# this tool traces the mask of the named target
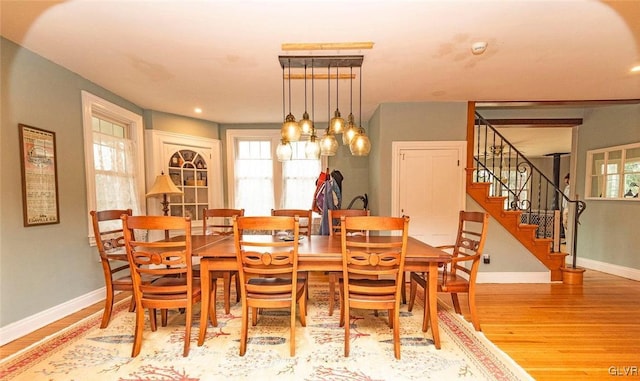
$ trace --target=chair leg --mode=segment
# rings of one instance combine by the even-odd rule
[[[150,327],[152,332],[154,332],[157,330],[157,326],[156,309],[150,309],[152,308],[148,309],[148,313],[150,322]]]
[[[452,302],[456,313],[462,315],[462,314],[458,297],[457,293],[451,293]]]
[[[400,345],[399,312],[398,308],[395,308],[392,313],[390,310],[390,316],[393,316],[393,320],[394,322],[393,326],[394,346],[394,354],[396,359],[400,360],[401,356],[400,355]]]
[[[102,330],[108,326],[112,312],[113,304],[114,293],[113,289],[107,287],[104,311],[100,327]],[[132,303],[135,303],[133,295],[132,296]],[[131,312],[131,306],[130,309]]]
[[[350,322],[346,322],[345,320],[349,320],[349,316],[345,319],[345,315],[349,315],[349,308],[348,303],[343,300],[340,304],[341,312],[341,322],[344,326],[345,331],[344,342],[344,356],[349,358],[350,350]]]
[[[335,306],[335,290],[337,281],[337,277],[335,274],[329,273],[329,316],[332,316]]]
[[[231,276],[230,272],[226,271],[223,274],[223,286],[224,304],[225,314],[229,314],[230,312],[230,294],[231,280]]]
[[[212,282],[211,291],[209,302],[209,316],[211,323],[214,327],[217,327],[217,320],[216,307],[217,285],[217,281],[215,278]]]
[[[168,323],[168,310],[166,309],[161,309],[161,325],[164,327],[166,327]]]
[[[295,348],[296,314],[296,301],[294,296],[291,301],[290,325],[290,355],[291,357],[295,356]],[[301,307],[301,320],[304,313]],[[300,299],[304,300],[305,296],[304,294]],[[294,291],[295,294],[295,290]]]
[[[193,305],[193,301],[188,301],[191,305],[186,308],[185,321],[185,333],[184,342],[183,357],[187,357],[189,353],[190,345],[191,333],[192,323]]]
[[[307,301],[307,288],[306,290],[307,285],[305,284],[303,288],[303,295],[299,297],[300,311],[299,310],[301,325],[306,328],[306,323]]]
[[[340,312],[339,325],[340,327],[344,326],[345,322],[345,313],[344,306],[345,304],[343,300],[341,299],[343,298],[342,293],[342,288],[340,288],[339,292],[339,296],[341,300],[340,303]]]
[[[248,329],[248,318],[249,309],[245,302],[242,306],[241,331],[240,346],[239,355],[244,356],[246,352],[247,343]],[[255,314],[255,309],[253,311]]]
[[[390,309],[387,311],[388,315],[388,322],[389,328],[394,328],[394,324],[393,315],[394,317],[393,309]]]
[[[469,292],[468,296],[469,308],[471,316],[472,323],[476,331],[481,331],[480,323],[478,317],[476,307],[475,298],[474,293]]]
[[[429,306],[428,296],[428,292],[425,290],[424,308],[423,315],[422,331],[425,332],[428,330],[430,313]]]
[[[240,302],[241,295],[240,286],[240,280],[239,275],[237,272],[235,275],[235,281],[236,299],[236,303]]]
[[[134,336],[134,340],[132,349],[132,353],[131,357],[135,357],[139,354],[141,347],[142,336],[144,325],[144,321],[145,313],[144,309],[138,306],[136,313],[136,320]]]
[[[136,304],[135,299],[132,294],[129,307],[129,312],[134,312],[136,307]]]
[[[252,326],[256,326],[257,325],[258,309],[258,308],[253,307],[252,310]]]
[[[402,304],[406,304],[407,303],[406,296],[406,288],[405,279],[405,275],[403,272],[401,279],[402,285],[401,292]]]
[[[410,313],[412,310],[414,305],[417,289],[417,283],[411,276],[410,283],[410,295],[407,309]]]

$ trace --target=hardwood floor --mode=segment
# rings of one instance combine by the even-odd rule
[[[544,284],[478,284],[477,301],[481,324],[485,336],[512,358],[537,380],[600,380],[615,376],[624,376],[620,379],[640,379],[640,293],[640,282],[588,270],[584,275],[584,285]],[[4,346],[0,347],[0,357],[5,357],[51,334],[84,317],[101,310],[102,304],[98,303]],[[467,318],[466,300],[462,297],[463,312]],[[441,294],[441,299],[450,304],[449,295]],[[129,296],[128,292],[117,296],[118,301]]]

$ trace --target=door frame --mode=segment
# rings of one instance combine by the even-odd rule
[[[399,190],[400,170],[400,151],[405,150],[457,150],[458,154],[460,183],[462,186],[461,198],[460,202],[464,210],[466,207],[466,173],[465,169],[466,157],[466,151],[467,141],[394,141],[392,144],[392,169],[391,200],[391,213],[395,216],[400,216],[400,211],[399,198],[400,194]]]

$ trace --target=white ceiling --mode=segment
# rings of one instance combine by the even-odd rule
[[[245,1],[12,1],[2,0],[0,6],[2,35],[144,108],[225,123],[276,123],[282,121],[282,83],[278,55],[311,55],[364,54],[362,90],[362,117],[366,122],[380,103],[430,101],[603,100],[640,98],[640,72],[633,73],[629,70],[640,63],[640,1],[549,1],[531,0],[493,1]],[[374,49],[358,51],[314,51],[282,52],[281,43],[317,42],[352,42],[371,41]],[[317,122],[326,122],[329,111],[326,100],[326,81],[316,82],[315,111]],[[298,119],[304,110],[303,81],[292,81],[292,111]],[[348,80],[340,80],[340,108],[344,117],[349,111]],[[481,55],[471,54],[471,44],[477,41],[488,41],[487,51]],[[357,93],[353,111],[358,119]],[[193,112],[195,106],[204,109],[199,116]]]

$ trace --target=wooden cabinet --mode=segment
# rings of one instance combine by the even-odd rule
[[[197,233],[201,228],[202,210],[206,208],[223,207],[221,158],[220,151],[220,141],[212,139],[194,137],[159,131],[149,130],[147,134],[147,187],[151,186],[156,175],[162,172],[167,173],[178,188],[183,191],[183,195],[170,196],[169,212],[170,216],[186,216],[191,217],[193,224],[193,230]],[[162,215],[162,210],[158,200],[150,198],[147,203],[149,215]]]
[[[191,149],[181,149],[172,154],[168,164],[168,173],[175,185],[183,191],[183,196],[172,196],[170,199],[170,215],[175,216],[187,216],[192,218],[192,220],[202,220],[202,210],[209,207],[209,201],[208,192],[209,188],[208,181],[208,174],[209,158],[205,157],[200,153]]]

